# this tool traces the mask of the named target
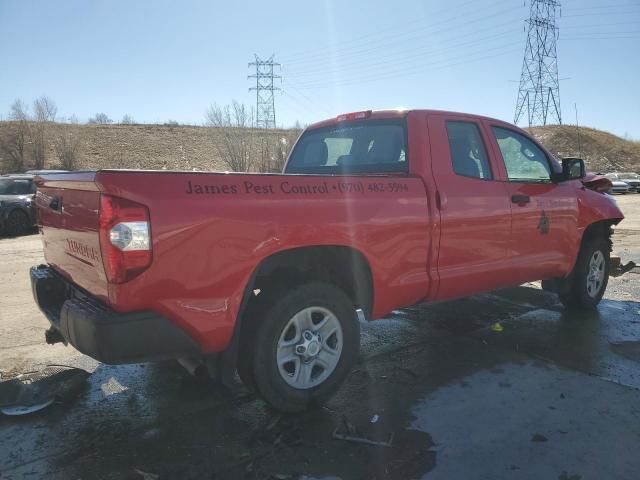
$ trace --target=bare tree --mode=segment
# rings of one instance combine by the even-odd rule
[[[301,132],[301,127],[297,124],[292,130],[286,130],[282,132],[272,133],[267,130],[262,130],[260,134],[260,149],[255,168],[262,173],[281,173],[283,169],[289,154],[294,144]]]
[[[135,123],[133,119],[129,114],[125,114],[122,118],[120,122],[120,124],[127,125],[131,125]]]
[[[34,111],[32,121],[30,127],[30,134],[33,145],[34,165],[34,169],[43,169],[45,165],[46,159],[47,130],[50,123],[54,121],[57,113],[57,108],[54,101],[50,98],[46,96],[41,96],[34,101],[33,105]]]
[[[81,138],[79,134],[74,134],[70,132],[61,134],[54,140],[54,148],[61,167],[66,170],[73,170],[77,168],[79,147],[81,143]]]
[[[256,149],[254,121],[254,113],[252,109],[234,100],[232,105],[220,106],[213,103],[205,113],[207,125],[218,128],[222,136],[222,142],[215,145],[220,155],[232,171],[241,172],[249,171]]]
[[[57,106],[51,98],[47,96],[41,96],[34,101],[34,116],[36,121],[54,122],[57,114]]]
[[[101,124],[99,125],[109,124],[113,123],[113,120],[108,117],[105,113],[99,112],[101,113],[96,113],[96,115],[88,120],[89,125],[90,124]]]
[[[1,138],[0,149],[3,153],[4,166],[2,170],[18,172],[23,171],[25,166],[25,148],[27,136],[29,132],[28,113],[26,105],[19,98],[11,105],[8,117],[11,123],[9,134],[5,138]]]

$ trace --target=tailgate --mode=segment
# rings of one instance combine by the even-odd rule
[[[108,286],[101,257],[99,234],[99,216],[100,194],[95,183],[95,172],[76,172],[72,173],[42,176],[37,178],[38,190],[36,197],[37,216],[44,248],[44,255],[47,262],[61,274],[85,290],[106,302],[108,298]]]

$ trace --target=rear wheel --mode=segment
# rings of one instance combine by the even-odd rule
[[[559,295],[561,301],[567,308],[595,309],[602,298],[608,284],[610,255],[608,241],[603,238],[594,238],[585,242],[580,252],[574,269],[571,287],[566,293]]]
[[[356,317],[354,305],[342,291],[331,285],[322,283],[311,283],[294,289],[275,298],[257,325],[252,362],[253,380],[260,395],[276,409],[287,412],[297,412],[327,400],[339,387],[348,375],[357,358],[359,347],[359,324]]]
[[[5,223],[5,229],[7,234],[11,236],[17,236],[26,233],[29,227],[29,218],[27,214],[20,210],[15,209],[11,212],[8,217]]]

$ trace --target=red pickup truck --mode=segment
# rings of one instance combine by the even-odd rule
[[[436,302],[542,279],[545,288],[556,291],[566,307],[596,308],[608,282],[611,226],[624,218],[612,197],[585,186],[583,160],[569,158],[559,162],[526,132],[502,121],[474,115],[422,110],[403,111],[357,112],[314,124],[305,130],[291,152],[283,174],[252,174],[158,171],[105,170],[38,177],[37,217],[47,263],[30,269],[34,297],[51,324],[46,341],[70,343],[80,351],[105,363],[132,363],[170,357],[189,362],[204,362],[227,383],[237,374],[275,408],[295,412],[329,397],[345,378],[358,356],[360,321],[383,317],[393,310],[420,302]]]

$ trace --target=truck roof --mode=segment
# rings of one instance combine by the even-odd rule
[[[467,113],[441,110],[431,109],[391,109],[389,110],[384,110],[366,111],[367,115],[367,120],[374,119],[387,119],[402,118],[406,117],[409,113],[414,112],[438,114],[446,114],[467,117],[470,119],[484,119],[504,123],[509,123],[502,120],[480,115]],[[342,114],[335,117],[310,124],[307,128],[310,129],[332,126],[340,123],[339,117],[350,114]]]

